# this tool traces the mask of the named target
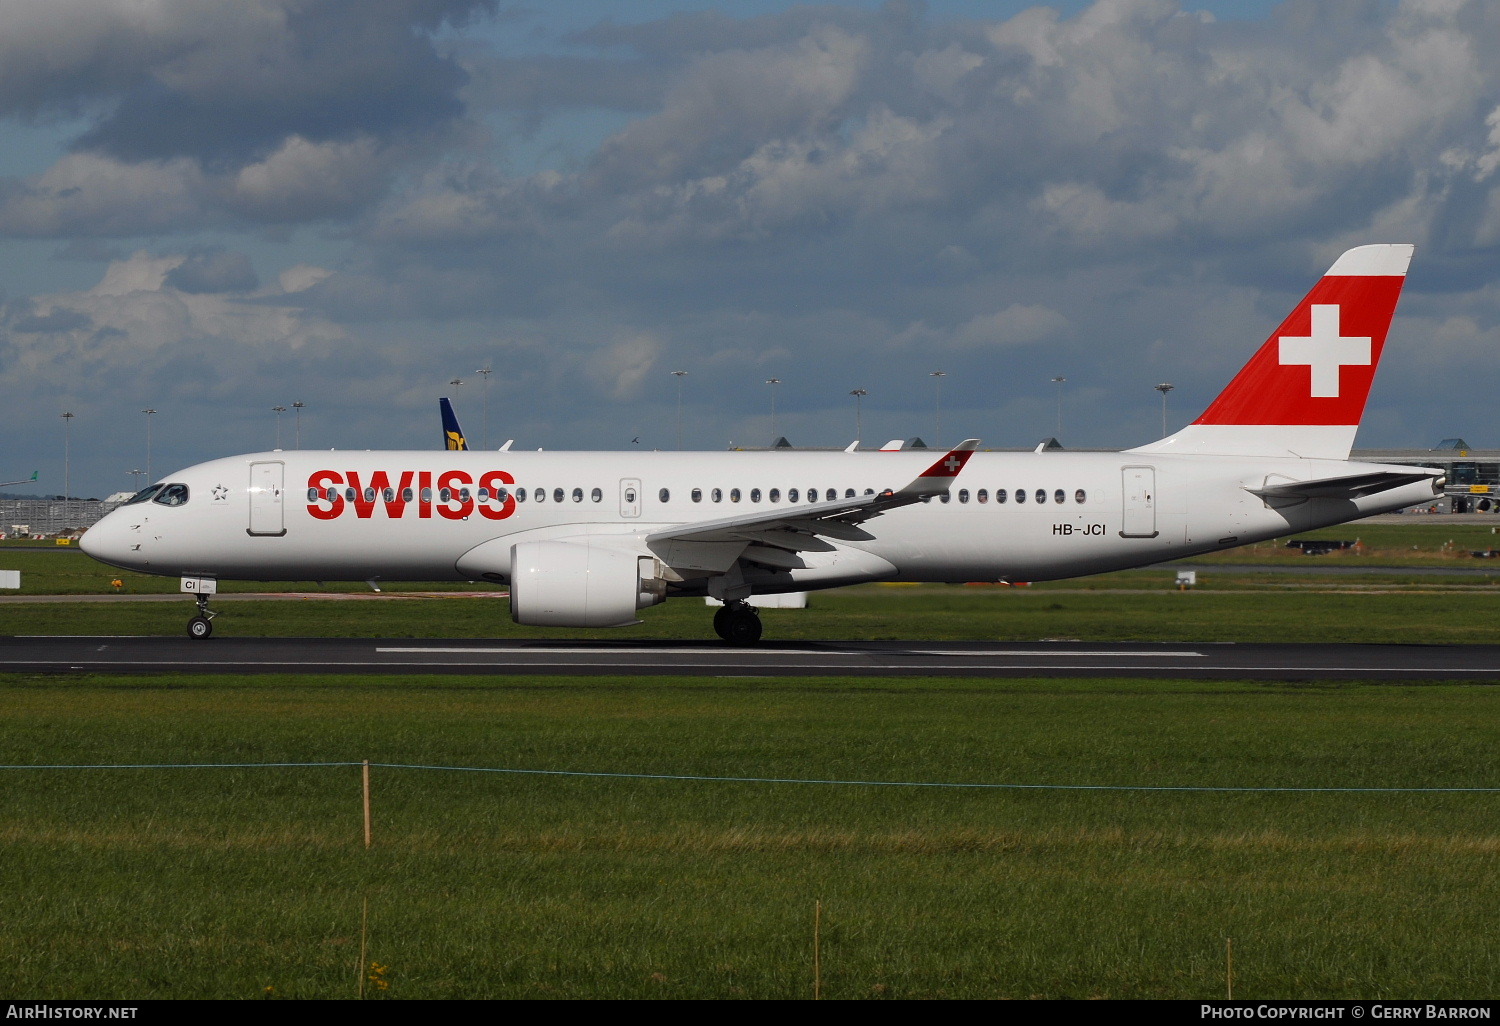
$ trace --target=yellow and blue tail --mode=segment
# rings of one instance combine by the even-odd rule
[[[444,449],[452,451],[465,451],[469,449],[467,442],[448,397],[440,397],[440,408],[444,440]]]

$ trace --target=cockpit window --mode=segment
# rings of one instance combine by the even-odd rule
[[[153,484],[139,491],[123,505],[127,506],[145,502],[150,500],[163,486],[159,484]]]
[[[187,504],[189,497],[189,489],[187,485],[179,483],[170,483],[161,487],[160,492],[154,497],[153,501],[166,506],[181,506]]]

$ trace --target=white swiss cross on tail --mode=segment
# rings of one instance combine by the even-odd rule
[[[1413,251],[1410,245],[1370,245],[1346,251],[1294,309],[1197,421],[1166,439],[1139,447],[1136,451],[1347,459],[1367,400]]]
[[[1311,372],[1311,397],[1336,399],[1340,394],[1340,373],[1343,366],[1371,364],[1371,341],[1369,337],[1346,337],[1340,335],[1340,307],[1336,305],[1313,304],[1311,308],[1311,334],[1307,336],[1280,336],[1279,341],[1279,364],[1284,365],[1307,365]]]

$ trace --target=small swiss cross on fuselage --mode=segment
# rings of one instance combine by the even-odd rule
[[[1370,337],[1345,337],[1340,334],[1340,307],[1336,304],[1313,304],[1310,308],[1311,327],[1309,336],[1283,336],[1279,338],[1278,363],[1283,366],[1308,366],[1310,370],[1310,396],[1316,398],[1336,398],[1340,396],[1340,375],[1343,366],[1369,366],[1372,361]]]

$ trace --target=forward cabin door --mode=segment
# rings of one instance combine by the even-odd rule
[[[1154,467],[1123,467],[1122,474],[1123,514],[1121,536],[1150,538],[1157,536],[1156,519],[1156,503]]]
[[[281,461],[253,462],[250,467],[250,504],[248,533],[253,536],[284,536],[286,532],[284,524],[284,465]]]
[[[639,518],[641,514],[641,484],[640,479],[620,479],[620,514],[622,518]]]

